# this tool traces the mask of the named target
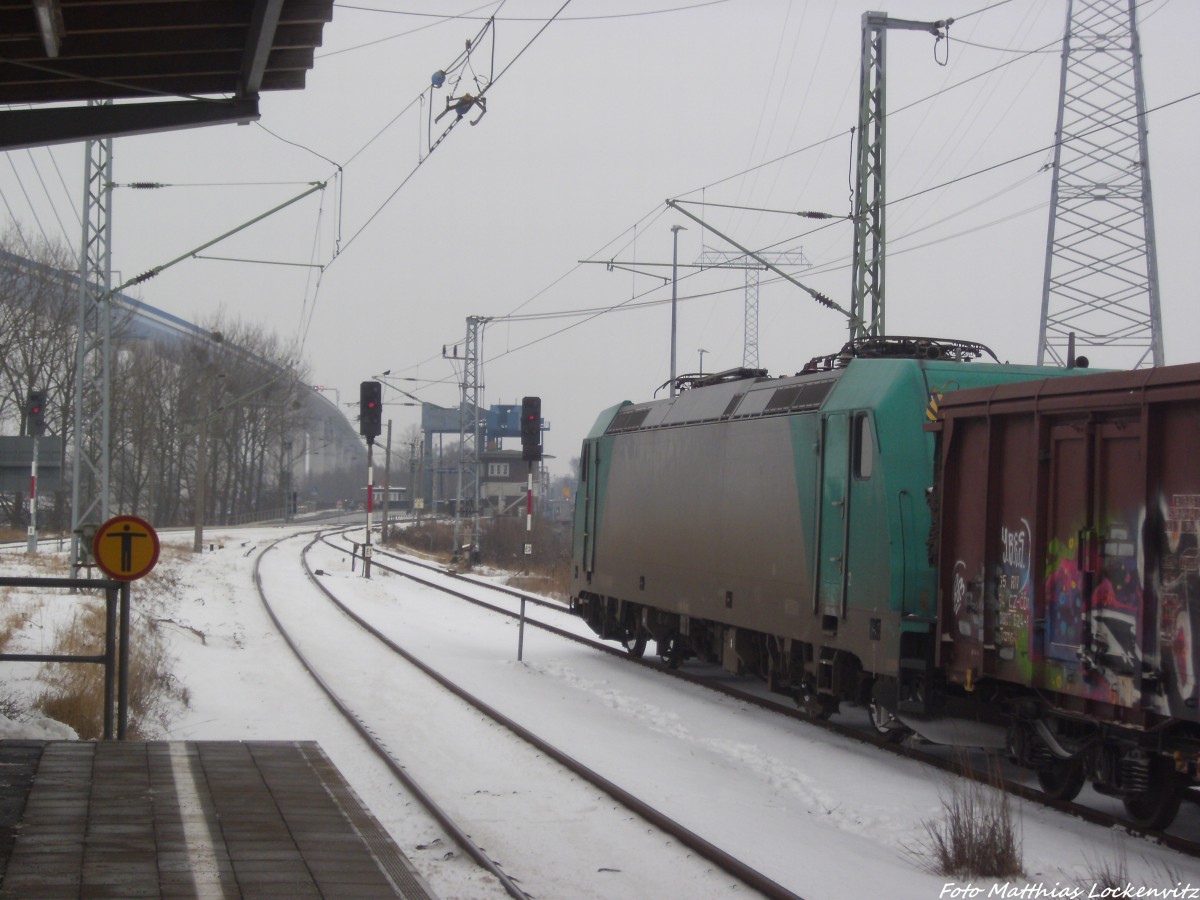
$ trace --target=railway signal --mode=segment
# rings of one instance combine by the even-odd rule
[[[46,430],[45,409],[46,393],[42,391],[29,391],[26,408],[27,434],[34,436],[43,436]]]
[[[528,396],[523,398],[522,403],[521,436],[523,455],[524,460],[533,462],[542,460],[541,431],[541,398]]]
[[[360,400],[359,433],[367,439],[368,444],[372,444],[375,437],[380,435],[382,428],[382,384],[377,381],[363,381],[360,386]]]

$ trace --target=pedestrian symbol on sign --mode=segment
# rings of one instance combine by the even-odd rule
[[[160,550],[159,540],[154,528],[137,516],[117,516],[107,521],[97,530],[92,543],[93,556],[101,569],[113,579],[123,581],[137,580],[147,574],[156,564]]]

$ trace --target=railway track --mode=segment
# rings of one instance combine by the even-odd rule
[[[308,564],[308,551],[320,536],[311,539],[303,552],[305,572],[313,590],[356,623],[361,632],[393,658],[398,657],[443,691],[451,692],[471,708],[501,726],[531,752],[546,758],[569,774],[602,792],[663,834],[666,847],[675,844],[767,897],[794,898],[794,893],[651,806],[507,716],[411,652],[351,608]],[[290,538],[283,538],[262,553],[255,564],[255,582],[263,605],[289,646],[342,715],[462,850],[498,880],[510,897],[527,897],[525,885],[478,845],[465,826],[456,823],[456,817],[441,807],[412,773],[413,759],[402,760],[388,745],[388,739],[380,736],[381,726],[364,720],[362,700],[346,699],[340,678],[328,674],[321,662],[310,659],[313,654],[302,638],[293,637],[294,623],[272,603],[258,568],[269,551]],[[518,813],[506,807],[505,816],[515,819]],[[295,607],[294,591],[289,596],[287,606]],[[639,826],[640,839],[645,839],[644,826]],[[439,748],[427,747],[424,752],[440,752]],[[347,658],[346,648],[341,648],[340,658]]]
[[[534,617],[527,617],[527,625],[678,679],[698,685],[772,712],[875,747],[884,752],[908,758],[948,773],[987,783],[997,781],[995,757],[982,753],[963,755],[912,742],[896,743],[865,725],[855,725],[828,719],[815,719],[794,706],[752,691],[724,676],[715,676],[667,666],[664,661],[632,657],[624,649]],[[513,616],[518,614],[509,604],[487,601],[478,595],[483,591],[570,617],[570,611],[560,603],[501,586],[491,585],[437,565],[386,550],[376,545],[372,566],[413,580],[499,614]],[[1077,801],[1063,801],[1049,798],[1038,788],[1020,780],[1023,770],[1004,764],[1000,784],[1009,794],[1107,828],[1120,828],[1158,842],[1188,856],[1200,858],[1200,841],[1173,831],[1145,830],[1117,814]],[[327,537],[324,542],[342,552],[356,554],[356,546],[339,546]],[[1194,790],[1185,793],[1185,802],[1200,808],[1200,798]],[[428,573],[424,576],[413,574],[413,568]],[[449,587],[448,582],[462,587]]]

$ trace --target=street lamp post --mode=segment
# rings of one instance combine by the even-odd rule
[[[677,278],[678,256],[678,232],[687,228],[680,225],[672,225],[671,229],[673,237],[672,286],[671,315],[670,377],[670,396],[674,398],[676,391],[676,344],[677,322]]]

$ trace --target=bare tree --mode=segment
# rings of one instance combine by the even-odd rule
[[[283,509],[290,486],[289,444],[303,430],[307,372],[297,353],[261,327],[214,319],[191,340],[176,342],[137,337],[130,325],[134,311],[118,297],[114,303],[110,419],[110,479],[113,498],[119,509],[148,516],[165,525],[186,523],[194,517],[200,490],[199,466],[203,465],[208,489],[204,491],[205,521],[224,522]],[[79,298],[77,272],[66,247],[33,244],[15,227],[0,237],[0,429],[24,434],[26,400],[31,389],[48,393],[48,431],[63,438],[64,448],[73,442],[76,340]],[[65,449],[61,470],[68,471]]]

